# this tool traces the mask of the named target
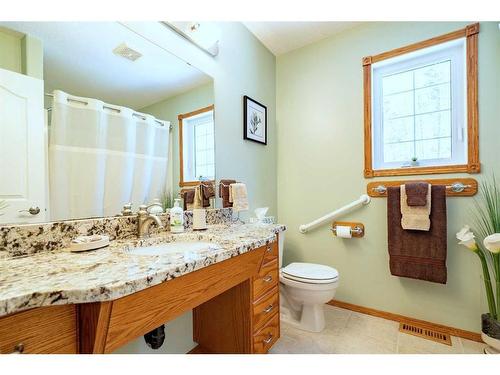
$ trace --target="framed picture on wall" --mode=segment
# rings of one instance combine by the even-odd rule
[[[254,141],[266,145],[267,143],[267,107],[245,95],[243,98],[244,110],[244,139]]]

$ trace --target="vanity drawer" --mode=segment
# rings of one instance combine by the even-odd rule
[[[254,301],[258,298],[277,285],[279,280],[278,271],[278,261],[276,258],[275,260],[267,263],[262,264],[261,268],[258,275],[254,277],[253,286],[253,291]]]
[[[254,331],[256,331],[262,327],[273,315],[279,312],[279,291],[277,286],[253,304],[253,313]]]
[[[49,354],[54,353],[77,354],[77,335],[76,312],[76,305],[65,305],[63,306],[54,306],[37,308],[0,318],[0,354],[20,353],[31,354]]]
[[[278,258],[279,253],[278,248],[278,242],[276,241],[277,242],[270,243],[265,246],[264,258],[263,259],[263,264],[265,264]]]
[[[253,339],[253,353],[258,354],[265,354],[274,344],[278,339],[280,334],[279,319],[280,318],[279,314],[275,314],[275,316],[260,330],[254,334]]]

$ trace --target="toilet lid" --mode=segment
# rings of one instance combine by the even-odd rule
[[[295,280],[302,280],[311,283],[316,282],[320,283],[329,282],[333,282],[337,279],[339,275],[337,270],[331,267],[324,265],[308,263],[300,263],[296,262],[290,264],[282,269],[282,274],[286,277]]]

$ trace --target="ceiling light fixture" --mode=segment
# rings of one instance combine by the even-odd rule
[[[220,27],[214,22],[201,22],[195,21],[177,22],[163,21],[162,23],[206,52],[213,56],[217,55],[219,51]]]

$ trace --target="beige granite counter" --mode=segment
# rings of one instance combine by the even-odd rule
[[[188,232],[181,234],[173,234],[166,232],[144,240],[126,239],[112,241],[109,247],[89,252],[75,253],[64,250],[45,252],[23,257],[0,259],[0,316],[36,307],[113,300],[136,292],[255,249],[275,240],[275,234],[285,230],[285,226],[277,225],[214,225],[202,232]],[[178,241],[205,241],[220,245],[220,248],[212,248],[199,252],[172,253],[161,255],[134,255],[128,249]]]

